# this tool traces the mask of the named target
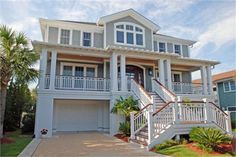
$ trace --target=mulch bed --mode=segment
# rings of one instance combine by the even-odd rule
[[[123,134],[118,134],[114,135],[115,137],[125,142],[129,142],[129,137],[128,137]]]
[[[216,151],[211,152],[210,154],[215,155],[217,155],[227,153],[232,152],[232,144],[222,144],[218,146],[218,150]],[[187,147],[192,150],[198,153],[199,154],[204,154],[205,152],[205,151],[199,148],[196,143],[189,143],[185,145],[187,146]]]
[[[14,139],[6,137],[4,137],[0,139],[2,145],[3,144],[7,144],[14,143],[16,141]]]

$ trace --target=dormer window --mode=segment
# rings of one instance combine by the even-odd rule
[[[144,44],[144,28],[136,24],[131,23],[119,22],[114,25],[114,38],[116,44],[132,46],[137,46],[142,47],[146,46]]]
[[[62,29],[61,28],[60,40],[60,44],[65,44],[69,45],[70,41],[70,30]]]

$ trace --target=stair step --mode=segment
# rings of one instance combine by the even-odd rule
[[[137,135],[136,134],[135,139],[143,142],[147,142],[148,141],[148,137],[146,136],[141,135]]]
[[[140,131],[138,134],[145,136],[148,136],[148,130],[144,131]]]

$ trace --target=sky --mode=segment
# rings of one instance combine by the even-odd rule
[[[10,0],[0,0],[0,24],[8,25],[17,31],[23,31],[30,40],[42,40],[38,19],[41,18],[51,19],[70,20],[92,22],[96,22],[99,17],[132,8],[157,24],[161,27],[160,33],[186,39],[197,41],[197,42],[191,49],[191,58],[197,58],[220,61],[222,63],[215,66],[212,72],[214,74],[234,69],[236,69],[236,0],[128,0],[116,0],[108,1],[101,0],[97,1],[81,0]],[[200,77],[200,73],[198,72],[192,74],[194,79],[195,79]],[[38,64],[34,67],[38,68]]]

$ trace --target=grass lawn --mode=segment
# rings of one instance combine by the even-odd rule
[[[158,153],[171,156],[174,157],[229,157],[232,155],[228,154],[216,155],[215,154],[213,155],[206,152],[207,153],[201,154],[200,154],[192,150],[185,145],[175,145],[177,146],[173,146],[165,149],[163,149],[156,152]]]
[[[6,156],[17,156],[29,143],[32,139],[32,135],[21,135],[21,130],[16,130],[18,131],[8,133],[8,134],[4,136],[7,137],[8,137],[14,140],[15,142],[8,144],[1,144],[0,155],[1,156],[5,157]]]

